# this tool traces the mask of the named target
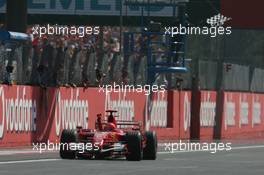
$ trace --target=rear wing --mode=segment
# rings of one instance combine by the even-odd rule
[[[120,120],[116,120],[116,124],[118,128],[127,128],[134,127],[134,129],[141,129],[142,125],[142,122],[132,121]],[[108,123],[107,120],[102,120],[102,125],[106,125]],[[96,121],[96,125],[98,124]]]

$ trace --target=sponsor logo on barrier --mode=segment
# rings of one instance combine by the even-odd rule
[[[133,121],[134,119],[134,110],[135,112],[134,105],[134,101],[126,99],[126,93],[123,93],[119,92],[119,98],[116,100],[112,100],[111,97],[110,93],[106,93],[105,108],[105,110],[109,109],[113,109],[118,111],[119,113],[119,119],[122,120],[129,121]]]
[[[252,100],[252,127],[253,129],[255,124],[256,125],[261,124],[261,105],[259,101],[259,97],[257,94],[256,97],[253,95]]]
[[[157,100],[154,100],[152,103],[150,114],[151,126],[156,127],[167,127],[167,100],[164,95],[164,93],[160,94],[161,93],[157,93]]]
[[[36,125],[37,109],[36,100],[26,98],[26,90],[24,87],[20,96],[20,89],[18,86],[17,89],[16,98],[6,98],[5,96],[5,92],[3,87],[0,87],[0,109],[2,109],[1,113],[2,119],[0,119],[1,123],[0,124],[0,138],[3,138],[5,127],[7,132],[9,131],[11,132],[15,131],[16,132],[21,132],[36,131]]]
[[[201,127],[211,127],[215,126],[215,117],[216,103],[215,99],[212,98],[212,93],[210,92],[205,92],[201,93],[203,94],[202,100],[200,108],[200,123]],[[184,93],[184,107],[183,111],[184,121],[184,131],[188,131],[186,130],[190,127],[191,109],[191,103],[188,96],[188,93]]]
[[[60,91],[57,91],[56,98],[55,118],[56,126],[56,135],[59,136],[61,129],[74,129],[78,126],[82,126],[85,129],[89,128],[88,127],[88,119],[89,109],[88,100],[80,100],[79,90],[78,88],[74,94],[75,89],[74,91],[72,88],[71,92],[70,99],[63,99],[62,100]]]
[[[167,127],[168,123],[168,116],[167,112],[168,108],[167,95],[166,98],[164,92],[160,91],[161,92],[157,92],[157,99],[151,99],[150,96],[147,96],[146,103],[147,108],[145,108],[145,129],[148,130],[149,130],[151,126],[154,127]]]
[[[230,126],[235,126],[235,116],[236,114],[235,109],[236,111],[235,107],[235,103],[233,101],[233,96],[232,94],[228,95],[230,94],[225,94],[225,108],[224,106],[225,112],[224,111],[225,119],[225,130],[227,130],[227,127]]]
[[[202,99],[200,110],[200,125],[206,127],[210,127],[215,126],[215,119],[216,101],[212,99],[211,98],[211,92],[206,92],[204,95],[203,101]]]
[[[248,120],[249,114],[249,105],[247,101],[247,95],[245,94],[240,94],[239,97],[239,105],[240,103],[239,107],[240,115],[239,126],[241,129],[241,125],[245,125],[249,124]]]
[[[184,98],[184,108],[183,112],[184,120],[184,131],[188,131],[187,130],[190,126],[191,110],[191,104],[188,97],[188,93],[185,93]]]

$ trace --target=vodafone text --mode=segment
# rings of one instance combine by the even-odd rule
[[[17,88],[17,93],[15,98],[13,97],[7,98],[9,97],[5,97],[5,92],[3,87],[0,87],[0,109],[3,111],[0,111],[0,138],[3,138],[5,127],[6,131],[15,132],[23,132],[36,131],[36,127],[37,109],[36,100],[33,99],[26,96],[26,90],[24,87],[21,92],[19,88]]]
[[[74,91],[73,89],[71,92],[71,97],[70,99],[66,99],[62,98],[60,91],[57,91],[56,98],[55,120],[56,126],[56,135],[59,136],[61,130],[64,129],[74,129],[78,126],[82,126],[85,129],[89,128],[88,127],[88,119],[89,109],[88,100],[81,100],[80,97],[79,90]]]

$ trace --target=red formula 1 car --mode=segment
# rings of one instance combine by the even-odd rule
[[[108,110],[109,115],[107,117],[107,121],[102,120],[102,115],[100,114],[97,115],[97,120],[95,126],[96,129],[84,129],[78,126],[76,130],[63,130],[61,137],[60,150],[60,157],[64,159],[86,158],[91,159],[96,158],[94,159],[113,158],[126,157],[127,160],[138,161],[142,159],[155,160],[157,153],[157,137],[155,132],[145,131],[142,130],[141,123],[137,122],[127,121],[116,121],[114,114],[118,111]]]

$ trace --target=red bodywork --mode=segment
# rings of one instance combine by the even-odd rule
[[[95,124],[95,129],[83,129],[80,127],[77,128],[78,140],[79,143],[91,143],[93,146],[93,150],[86,150],[80,154],[90,157],[96,156],[94,157],[121,157],[125,156],[128,152],[126,142],[126,133],[130,131],[136,131],[141,133],[142,139],[141,144],[144,149],[146,145],[146,140],[145,135],[142,129],[140,122],[126,121],[119,121],[114,118],[117,117],[112,114],[118,111],[108,110],[110,114],[107,118],[107,120],[102,120],[102,115],[100,114],[97,115],[97,120]]]

